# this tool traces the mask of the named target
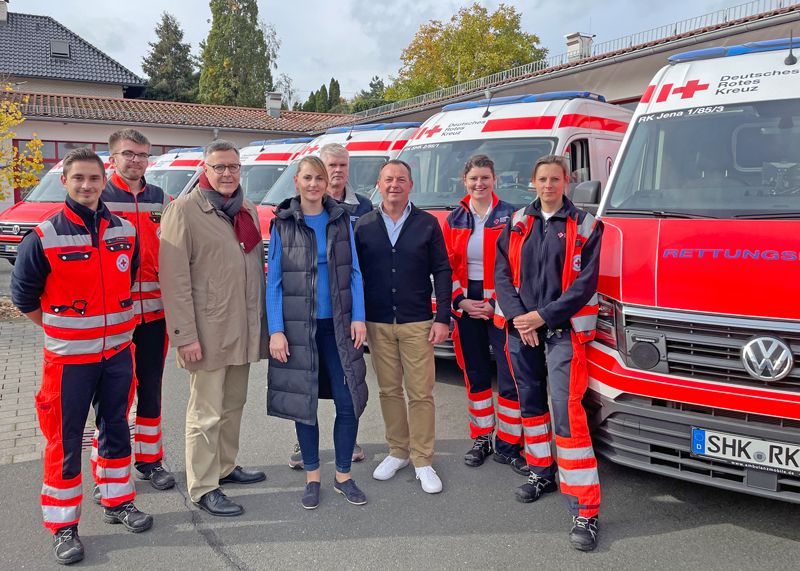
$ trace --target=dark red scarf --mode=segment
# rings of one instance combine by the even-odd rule
[[[262,240],[261,234],[248,210],[242,207],[243,203],[243,191],[241,186],[227,199],[212,187],[204,171],[200,176],[198,181],[200,189],[205,192],[213,206],[232,221],[235,233],[240,244],[245,253],[252,251]]]

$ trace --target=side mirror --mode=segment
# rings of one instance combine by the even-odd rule
[[[591,180],[582,182],[576,185],[572,191],[570,197],[573,203],[580,204],[599,204],[600,190],[601,185],[600,181]]]

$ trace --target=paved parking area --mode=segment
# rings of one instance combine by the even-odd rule
[[[40,329],[25,318],[0,322],[0,464],[5,464],[40,459],[44,448],[44,440],[40,432],[35,410],[34,397],[39,386],[41,377],[41,360],[43,337]]]

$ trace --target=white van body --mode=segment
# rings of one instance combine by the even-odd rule
[[[190,189],[194,186],[202,170],[203,160],[203,147],[191,147],[174,149],[160,156],[150,164],[145,175],[147,182],[159,187],[172,198],[176,198]]]
[[[263,205],[276,205],[286,198],[294,196],[295,192],[293,178],[296,173],[296,161],[307,155],[318,156],[322,147],[331,143],[338,143],[345,147],[349,154],[349,183],[357,193],[368,196],[375,186],[379,169],[387,161],[397,156],[420,125],[417,121],[392,123],[371,124],[332,128],[310,142],[297,153],[294,160],[262,201]]]
[[[267,193],[295,156],[314,139],[310,137],[256,141],[251,142],[249,146],[240,149],[241,169],[241,184],[247,198],[255,204],[260,204]]]
[[[417,207],[432,210],[448,209],[456,206],[466,193],[463,183],[463,167],[471,156],[479,154],[487,155],[495,162],[496,192],[500,199],[521,206],[532,200],[529,185],[533,165],[540,156],[553,154],[569,156],[573,183],[597,181],[603,189],[632,113],[627,109],[606,103],[603,97],[592,93],[575,91],[512,96],[450,104],[425,122],[408,143],[399,157],[411,166],[414,182],[411,199]],[[599,201],[599,192],[595,192],[594,209]]]

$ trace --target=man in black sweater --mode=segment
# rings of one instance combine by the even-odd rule
[[[362,216],[356,226],[355,241],[363,277],[367,322],[367,336],[372,360],[377,376],[389,454],[374,471],[373,478],[386,481],[412,461],[424,492],[437,493],[442,490],[442,483],[432,466],[435,436],[435,409],[433,395],[435,372],[433,345],[443,342],[448,336],[450,299],[452,286],[450,268],[442,232],[435,217],[414,207],[408,200],[413,184],[409,166],[401,160],[390,160],[379,172],[378,185],[383,200],[379,208]],[[435,285],[436,311],[432,319],[431,298],[431,274]]]

